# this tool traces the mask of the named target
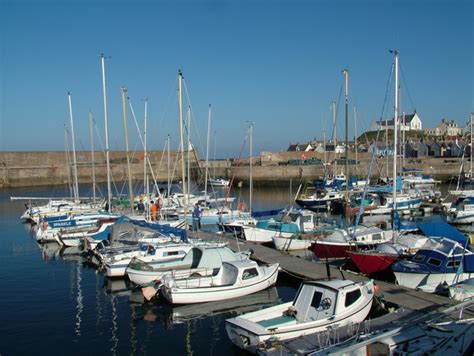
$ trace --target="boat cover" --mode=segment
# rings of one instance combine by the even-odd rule
[[[465,249],[467,245],[467,237],[449,224],[439,222],[441,223],[435,223],[421,224],[418,226],[424,235],[428,237],[444,237],[457,242],[461,244]]]
[[[473,273],[474,273],[474,254],[468,254],[470,255],[465,255],[464,260],[464,272]]]
[[[252,217],[256,218],[270,216],[274,216],[279,214],[284,209],[276,209],[274,210],[262,211],[252,212]]]

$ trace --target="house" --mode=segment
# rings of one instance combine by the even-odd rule
[[[452,157],[460,157],[462,156],[464,152],[464,148],[456,141],[455,142],[451,142],[448,144],[451,158]]]
[[[442,119],[440,124],[438,127],[434,128],[425,129],[424,132],[427,135],[435,137],[439,137],[443,136],[448,137],[454,137],[461,136],[463,132],[463,128],[458,127],[458,125],[452,120]]]
[[[422,130],[422,122],[416,111],[412,114],[406,115],[400,115],[398,119],[398,123],[397,124],[400,131],[405,131]],[[387,120],[375,121],[371,128],[372,131],[377,131],[379,128],[383,130],[388,129],[394,130],[394,118]]]
[[[290,144],[290,145],[287,151],[290,152],[304,152],[313,151],[313,147],[308,143],[304,144]]]
[[[437,142],[433,142],[426,145],[428,145],[428,155],[430,156],[437,157],[441,157],[441,144]]]

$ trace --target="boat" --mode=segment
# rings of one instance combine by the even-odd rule
[[[78,247],[83,243],[86,238],[90,241],[98,241],[96,242],[103,241],[109,239],[111,232],[111,227],[115,222],[103,222],[105,223],[100,223],[94,228],[89,228],[85,230],[83,228],[79,228],[79,230],[72,229],[64,230],[60,230],[56,236],[56,239],[59,244],[68,247]]]
[[[258,242],[272,242],[272,237],[279,236],[290,238],[293,234],[298,233],[311,232],[315,230],[317,225],[315,214],[308,210],[293,210],[288,212],[283,212],[276,218],[262,221],[258,221],[256,225],[252,225],[242,226],[244,232],[244,236],[247,241]]]
[[[454,284],[474,277],[474,253],[466,249],[462,243],[446,238],[433,238],[428,240],[423,247],[418,250],[411,260],[407,261],[402,260],[395,262],[392,266],[392,270],[398,284],[409,288],[416,289],[431,293],[438,292],[445,292],[448,287]]]
[[[224,262],[217,275],[208,277],[190,278],[180,280],[176,280],[171,276],[165,275],[162,279],[161,294],[172,304],[187,304],[226,300],[227,299],[242,297],[265,289],[275,284],[277,279],[279,266],[278,263],[267,266],[259,266],[255,261],[247,260],[240,261],[234,261]]]
[[[376,246],[391,241],[393,234],[393,230],[383,230],[375,226],[371,227],[360,225],[359,226],[346,229],[338,228],[328,235],[312,242],[309,248],[313,253],[316,258],[343,258],[348,257],[347,251],[351,250],[368,249],[372,249]]]
[[[317,235],[311,233],[305,234],[296,233],[288,238],[280,236],[272,236],[272,240],[274,245],[277,250],[281,251],[285,251],[304,250],[308,248],[315,239],[316,239]]]
[[[472,355],[474,350],[474,318],[463,317],[463,310],[468,310],[473,305],[474,300],[470,300],[442,310],[420,312],[403,309],[371,320],[369,325],[356,328],[352,326],[352,332],[321,335],[314,335],[319,347],[308,350],[298,350],[302,354],[314,356],[315,355],[441,355],[445,354],[456,355]],[[388,321],[395,314],[395,318],[390,322],[381,324],[382,318]],[[297,345],[284,345],[288,347]],[[310,345],[314,343],[304,343]],[[396,314],[400,314],[399,318]]]
[[[470,299],[474,301],[474,278],[471,278],[455,284],[449,287],[449,297],[452,299],[459,301],[465,301]]]
[[[295,202],[300,206],[305,209],[311,210],[315,212],[326,212],[330,210],[332,203],[340,200],[344,198],[344,194],[336,190],[330,189],[320,189],[313,187],[307,187],[304,192],[297,196]]]
[[[102,261],[106,276],[110,278],[119,277],[124,277],[126,274],[126,270],[131,261],[135,258],[139,258],[151,266],[157,265],[167,261],[180,260],[190,251],[193,245],[186,243],[165,243],[163,244],[142,244],[133,250],[104,257]]]
[[[217,177],[215,178],[209,178],[207,181],[208,185],[212,186],[210,187],[218,188],[229,187],[230,183],[231,182],[227,179],[221,178],[222,177]]]
[[[177,279],[187,278],[191,276],[208,276],[217,274],[223,263],[224,262],[250,258],[250,252],[244,252],[236,253],[227,247],[202,247],[198,246],[191,249],[182,259],[163,262],[155,266],[151,266],[140,259],[134,258],[126,269],[127,276],[132,282],[138,285],[144,285],[153,282],[159,281],[165,274],[169,274]]]
[[[374,285],[373,280],[358,283],[347,280],[331,280],[329,281],[306,281],[302,283],[293,301],[226,320],[226,331],[228,336],[233,343],[244,350],[255,352],[258,345],[267,340],[271,339],[280,341],[322,331],[335,326],[342,326],[363,321],[367,316],[371,308],[374,295]]]
[[[447,215],[447,221],[452,224],[470,224],[474,222],[474,196],[460,196],[455,199],[448,210]]]

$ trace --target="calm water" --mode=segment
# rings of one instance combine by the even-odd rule
[[[60,251],[57,245],[39,246],[32,236],[30,226],[21,224],[18,217],[24,212],[24,201],[10,202],[10,196],[66,196],[70,193],[63,187],[43,188],[0,190],[0,269],[2,273],[3,288],[0,294],[0,355],[48,354],[55,353],[72,355],[97,354],[115,354],[119,355],[138,354],[182,355],[186,354],[207,355],[223,355],[242,354],[242,351],[232,345],[225,334],[225,319],[246,312],[262,307],[262,303],[276,304],[293,298],[299,283],[281,274],[277,287],[261,294],[242,298],[237,303],[215,303],[193,307],[181,307],[173,308],[162,302],[142,303],[137,293],[128,289],[124,280],[110,281],[94,269],[83,265],[82,258],[68,250]],[[289,202],[290,190],[275,187],[255,190],[255,209],[268,209],[283,206]],[[83,194],[89,194],[85,185],[81,189]]]

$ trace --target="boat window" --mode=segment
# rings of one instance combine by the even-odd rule
[[[460,260],[454,260],[456,261],[451,260],[447,262],[446,266],[449,268],[456,267],[456,268],[459,267],[460,263]]]
[[[246,269],[242,274],[242,280],[247,280],[258,276],[258,272],[256,268],[249,268],[251,269]]]
[[[179,255],[180,252],[178,251],[169,251],[164,254],[166,256],[170,256]]]
[[[464,253],[464,251],[460,246],[456,246],[453,252],[453,255],[460,255]]]
[[[415,255],[412,260],[416,262],[422,262],[425,258],[425,256],[423,255],[417,254],[419,255]]]
[[[315,291],[313,295],[312,301],[311,303],[311,307],[318,308],[320,304],[322,297],[322,293],[317,291]]]
[[[382,235],[379,233],[375,234],[372,235],[372,240],[374,241],[378,240],[382,240]]]
[[[192,255],[192,259],[191,268],[197,268],[201,259],[202,255],[202,251],[200,249],[194,248],[191,250]]]
[[[436,258],[429,258],[427,261],[427,263],[432,265],[438,267],[440,266],[442,261]]]
[[[360,289],[356,289],[356,290],[349,292],[346,294],[345,303],[345,307],[347,307],[351,305],[357,301],[361,296],[361,292]]]

